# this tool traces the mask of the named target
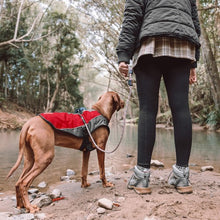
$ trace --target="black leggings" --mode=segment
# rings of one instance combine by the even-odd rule
[[[185,59],[180,59],[169,57],[163,57],[153,58],[151,55],[141,56],[134,70],[136,75],[137,87],[140,108],[138,130],[138,165],[143,167],[150,168],[150,162],[155,141],[156,125],[156,117],[158,109],[158,104],[159,88],[162,75],[163,76],[168,96],[169,103],[172,114],[174,126],[174,131],[176,155],[176,164],[179,166],[188,166],[191,149],[192,137],[192,125],[188,102],[189,81],[190,61]]]

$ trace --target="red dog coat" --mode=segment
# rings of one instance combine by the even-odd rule
[[[91,150],[91,146],[87,146],[92,144],[88,142],[88,133],[86,129],[85,125],[81,117],[82,116],[88,127],[91,133],[98,128],[102,126],[103,126],[107,127],[108,131],[110,131],[108,125],[108,120],[97,111],[93,110],[89,111],[85,109],[81,115],[77,113],[77,114],[61,112],[49,113],[42,113],[38,115],[47,122],[53,129],[61,131],[81,138],[84,138],[84,141],[80,149],[81,150],[82,150],[87,147],[87,150]]]

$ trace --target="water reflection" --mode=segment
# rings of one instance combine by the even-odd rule
[[[213,165],[216,171],[220,172],[220,134],[215,132],[195,131],[193,133],[193,144],[190,164],[193,165],[192,169],[198,169],[202,166],[207,165]],[[35,185],[42,181],[46,181],[49,185],[59,181],[61,176],[65,175],[66,169],[71,169],[75,170],[77,174],[76,177],[79,181],[80,175],[82,159],[82,152],[66,148],[56,147],[55,150],[55,158],[49,167],[37,178],[33,184]],[[14,185],[20,174],[22,169],[22,165],[19,168],[9,180],[10,181],[5,181],[5,177],[17,159],[18,151],[19,132],[12,131],[10,132],[0,132],[0,177],[1,175],[0,184],[0,191],[14,190]],[[117,171],[121,171],[132,167],[136,164],[137,144],[137,126],[129,125],[126,128],[123,140],[118,150],[112,154],[106,154],[106,167]],[[153,154],[153,159],[157,159],[163,162],[168,169],[175,161],[175,152],[173,134],[173,130],[157,129],[156,143]],[[118,143],[121,133],[121,126],[115,126],[111,125],[111,131],[107,147],[107,150],[112,150]],[[98,170],[98,164],[95,150],[91,155],[89,166],[89,171]],[[135,156],[127,158],[127,154]]]
[[[190,163],[194,169],[200,169],[201,166],[210,165],[215,166],[215,171],[220,172],[220,133],[203,131],[193,131],[193,139],[191,155],[190,159]],[[172,129],[169,130],[161,128],[158,128],[156,134],[156,140],[154,149],[153,154],[153,159],[157,159],[162,161],[165,165],[165,167],[171,167],[172,164],[175,163],[175,158],[176,156],[175,151],[173,131]],[[136,156],[137,147],[137,126],[126,126],[126,134],[124,138],[123,143],[119,150],[118,158],[120,158],[122,153],[127,153],[132,154]],[[116,144],[119,137],[120,131],[115,130],[111,131],[110,142]],[[135,161],[133,165],[137,162]]]

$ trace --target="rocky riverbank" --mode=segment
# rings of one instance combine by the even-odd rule
[[[19,219],[30,219],[87,220],[103,220],[122,219],[131,220],[135,219],[142,220],[161,220],[170,219],[174,220],[185,219],[218,220],[220,215],[220,174],[213,171],[197,171],[191,170],[191,181],[194,191],[192,194],[184,195],[177,193],[175,189],[167,184],[167,180],[170,170],[161,167],[152,169],[150,186],[152,187],[152,195],[138,195],[132,190],[126,188],[127,181],[132,173],[132,169],[122,172],[116,172],[113,174],[109,174],[108,179],[116,185],[110,188],[103,188],[98,176],[98,172],[95,172],[88,178],[92,186],[85,189],[80,188],[80,183],[70,179],[68,179],[50,187],[48,191],[43,194],[38,186],[38,191],[32,191],[31,197],[34,203],[42,206],[40,213],[34,215],[32,214],[20,213],[15,208],[16,201],[14,193],[5,193],[0,195],[0,219],[16,220]],[[45,205],[36,203],[44,199]],[[105,202],[108,203],[104,205],[100,203],[100,199]]]
[[[7,103],[0,103],[0,130],[20,130],[25,122],[32,117],[36,115],[35,114],[27,111],[28,110],[15,104],[10,102]],[[166,121],[160,119],[162,115],[158,115],[157,126],[158,128],[173,129],[173,127],[169,124],[171,123],[166,123]],[[203,126],[197,125],[199,124],[194,124],[193,127],[194,130],[212,130],[213,132],[213,128],[207,125]],[[128,124],[137,124],[138,120],[138,118],[133,118],[135,119],[127,119],[126,122]],[[216,132],[220,132],[219,128]]]
[[[30,112],[29,113],[26,109],[19,106],[13,103],[1,103],[0,112],[0,130],[12,130],[21,129],[24,123],[30,118],[34,116],[34,114]]]

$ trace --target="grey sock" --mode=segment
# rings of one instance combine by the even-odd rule
[[[150,170],[149,168],[146,168],[138,165],[136,166],[140,171],[145,172],[146,172]]]

